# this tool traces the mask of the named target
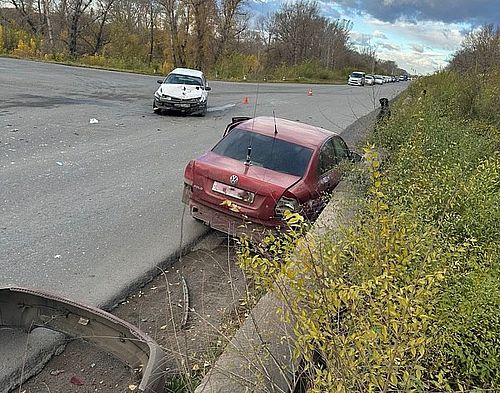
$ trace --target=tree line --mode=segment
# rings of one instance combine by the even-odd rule
[[[468,33],[462,43],[461,47],[454,55],[450,63],[449,68],[460,73],[473,73],[477,75],[486,75],[494,69],[500,68],[500,30],[499,25],[487,24],[476,30]]]
[[[243,77],[256,78],[260,75],[278,76],[288,74],[323,79],[346,74],[353,68],[387,74],[402,73],[394,61],[380,61],[373,52],[355,50],[350,40],[352,22],[348,20],[333,20],[322,16],[320,6],[316,1],[304,0],[283,3],[275,12],[258,17],[253,16],[245,0],[0,0],[0,51],[18,56],[37,57],[56,60],[81,60],[98,65],[114,65],[125,68],[142,68],[164,72],[178,66],[198,68],[224,78]]]

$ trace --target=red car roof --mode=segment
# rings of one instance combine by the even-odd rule
[[[278,132],[276,138],[287,141],[313,149],[321,146],[324,141],[335,133],[332,132],[325,129],[298,122],[280,118],[268,117],[257,117],[242,122],[236,127],[238,128],[273,137],[275,130],[275,125]]]

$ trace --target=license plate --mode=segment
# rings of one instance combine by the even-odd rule
[[[214,181],[212,188],[213,191],[224,195],[232,197],[236,199],[244,201],[248,203],[253,203],[255,195],[254,193],[234,187],[220,182]]]
[[[178,104],[175,106],[182,108],[188,108],[192,105],[188,104]]]

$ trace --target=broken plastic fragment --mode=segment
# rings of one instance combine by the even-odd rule
[[[91,118],[89,122],[91,124],[97,124],[99,122],[98,119],[94,118]]]
[[[76,376],[72,376],[70,380],[70,383],[74,385],[81,386],[84,384],[83,382],[80,378]]]

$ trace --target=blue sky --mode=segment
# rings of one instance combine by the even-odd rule
[[[375,50],[378,58],[386,60],[394,60],[401,67],[411,73],[428,74],[445,67],[451,55],[458,49],[466,33],[486,23],[500,24],[500,0],[337,0],[317,0],[324,16],[334,19],[347,19],[352,21],[351,42],[357,49],[368,46]],[[279,8],[284,1],[280,0],[249,0],[248,4],[254,14],[265,14]]]

